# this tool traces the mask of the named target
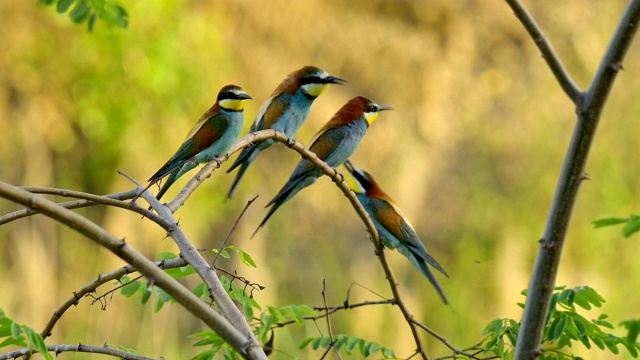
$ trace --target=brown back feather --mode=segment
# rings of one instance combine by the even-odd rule
[[[362,116],[365,108],[367,104],[371,102],[370,100],[361,96],[359,96],[352,99],[348,102],[340,109],[336,113],[318,132],[319,134],[329,129],[339,127],[353,122]]]
[[[317,67],[310,66],[306,66],[289,74],[278,86],[273,92],[270,97],[272,97],[282,93],[286,93],[294,95],[297,90],[300,86],[300,79],[314,72],[318,71]]]

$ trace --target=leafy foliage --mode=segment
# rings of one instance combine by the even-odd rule
[[[73,23],[80,24],[87,21],[89,31],[92,30],[96,20],[99,18],[106,22],[110,26],[117,26],[121,28],[127,28],[128,24],[128,15],[125,9],[121,6],[110,0],[40,0],[40,5],[51,5],[56,4],[56,9],[60,14],[69,12],[69,16]]]
[[[0,342],[0,347],[3,347],[11,345],[23,346],[27,346],[39,353],[47,360],[53,360],[53,358],[47,349],[44,340],[41,335],[25,325],[19,324],[6,316],[4,312],[0,308],[0,339],[7,338]]]
[[[565,352],[575,343],[581,343],[589,350],[592,343],[602,350],[607,349],[614,354],[619,354],[618,344],[626,347],[632,357],[637,358],[640,345],[637,341],[637,337],[640,332],[640,321],[625,321],[620,324],[628,329],[627,336],[621,337],[608,333],[603,329],[614,329],[613,325],[607,321],[608,315],[604,314],[599,315],[597,319],[589,320],[577,312],[577,307],[587,310],[592,310],[592,307],[600,308],[605,301],[595,290],[587,286],[582,286],[569,289],[558,287],[552,296],[542,340],[543,352],[539,359],[581,359]],[[481,333],[487,336],[484,348],[484,352],[492,352],[504,359],[512,359],[519,331],[519,323],[512,319],[495,319],[488,324]],[[526,290],[522,294],[526,296]]]
[[[359,355],[365,358],[378,352],[381,354],[383,359],[395,359],[397,358],[393,350],[382,346],[376,342],[372,342],[353,336],[342,334],[334,336],[333,341],[330,336],[311,337],[307,338],[301,342],[300,349],[302,349],[310,344],[315,351],[319,348],[327,349],[332,345],[334,350],[339,351],[344,350],[345,355],[352,356],[356,350]]]
[[[640,216],[635,214],[631,214],[628,218],[609,218],[601,219],[593,221],[594,228],[598,228],[617,225],[621,224],[625,224],[621,231],[623,236],[628,238],[633,234],[640,231]]]

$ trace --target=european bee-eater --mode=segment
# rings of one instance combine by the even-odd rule
[[[361,96],[352,99],[339,110],[319,131],[315,136],[309,149],[330,166],[337,167],[344,163],[354,152],[371,124],[377,119],[379,112],[392,109],[391,107],[377,104],[366,98]],[[278,208],[290,199],[302,189],[314,183],[323,173],[308,160],[303,158],[294,170],[288,181],[279,192],[266,206],[273,205],[256,231],[262,227]]]
[[[307,117],[311,106],[316,98],[324,92],[330,84],[345,84],[344,80],[338,77],[332,76],[322,69],[312,66],[306,66],[289,74],[280,84],[262,106],[250,128],[249,132],[270,129],[281,131],[292,139]],[[261,152],[275,143],[271,138],[261,142],[253,144],[243,150],[227,172],[231,171],[240,166],[239,170],[232,184],[227,196],[228,200],[232,197],[242,177],[249,166]]]
[[[350,181],[350,185],[363,207],[367,212],[376,228],[381,241],[386,247],[397,250],[411,261],[432,284],[445,304],[448,304],[447,296],[435,277],[428,267],[427,263],[448,277],[447,273],[429,253],[407,218],[395,203],[379,186],[370,174],[354,167],[348,160],[344,165],[354,178],[355,182]]]
[[[218,94],[216,103],[204,113],[189,133],[186,139],[170,160],[148,180],[151,186],[169,174],[171,174],[155,198],[159,200],[173,183],[185,173],[202,163],[224,156],[240,135],[244,120],[244,101],[252,99],[241,87],[234,85],[227,85],[222,88]]]

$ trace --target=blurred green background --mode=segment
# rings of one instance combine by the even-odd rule
[[[520,318],[521,290],[526,288],[560,169],[575,121],[574,107],[562,91],[531,41],[504,1],[386,1],[382,0],[306,1],[176,1],[124,2],[131,18],[128,30],[108,28],[99,20],[92,33],[34,1],[0,1],[0,180],[18,185],[51,186],[104,194],[129,190],[133,185],[115,172],[121,170],[143,182],[173,154],[192,125],[213,102],[221,85],[240,84],[255,100],[246,107],[246,128],[272,90],[289,72],[311,63],[349,81],[348,87],[333,86],[316,101],[297,138],[304,143],[350,98],[360,94],[396,108],[380,115],[352,159],[356,165],[371,172],[408,215],[424,243],[452,277],[440,279],[453,305],[445,307],[427,281],[397,252],[389,255],[403,294],[417,318],[460,348],[479,343],[483,326],[496,317]],[[261,305],[322,304],[322,280],[326,278],[328,303],[341,304],[352,282],[364,285],[351,291],[351,303],[391,295],[363,226],[340,191],[326,178],[297,195],[250,241],[249,237],[266,212],[263,207],[285,182],[300,157],[280,144],[266,152],[251,166],[233,201],[222,203],[233,176],[216,171],[176,214],[190,239],[200,248],[218,247],[248,199],[260,194],[229,241],[254,256],[257,270],[232,261],[223,265],[266,287],[254,296]],[[639,45],[635,40],[606,107],[587,169],[590,179],[581,188],[558,277],[558,285],[591,285],[604,296],[612,323],[640,317],[638,238],[624,239],[616,228],[592,229],[591,220],[637,212],[640,199],[638,128],[640,81]],[[71,293],[98,275],[124,265],[118,258],[68,229],[37,215],[0,227],[0,307],[11,317],[40,331],[54,311]],[[205,328],[178,306],[165,307],[159,314],[136,301],[114,296],[104,311],[86,299],[63,316],[48,343],[120,344],[150,356],[181,360],[197,353],[187,335]],[[530,10],[544,29],[579,86],[586,89],[626,2],[544,2],[530,2]],[[397,307],[377,307],[354,309],[332,317],[333,332],[352,334],[395,349],[398,356],[408,357],[416,347]],[[160,228],[133,214],[113,208],[96,207],[79,211],[152,258],[160,251],[178,251]],[[275,359],[318,358],[321,354],[297,350],[300,339],[320,334],[314,323],[302,328],[291,326],[277,331]],[[424,334],[430,356],[451,354],[440,342]],[[589,359],[610,358],[598,349],[588,352]],[[2,214],[20,207],[0,200]],[[188,179],[185,175],[168,194],[168,201]],[[89,359],[87,354],[63,354],[63,359]]]

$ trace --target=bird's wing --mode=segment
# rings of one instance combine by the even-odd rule
[[[167,163],[151,177],[149,181],[155,181],[165,176],[177,167],[182,165],[186,161],[208,147],[222,136],[228,129],[230,125],[230,120],[226,115],[218,114],[208,118],[203,122],[195,133],[185,141]]]
[[[446,272],[432,256],[428,252],[426,248],[419,238],[417,234],[401,210],[396,205],[389,201],[381,199],[369,199],[369,206],[379,223],[390,233],[410,250],[414,254],[431,265],[446,276],[449,276]]]
[[[230,120],[226,115],[218,114],[207,119],[198,130],[194,133],[192,137],[186,140],[174,156],[174,158],[184,160],[189,159],[210,146],[222,136],[230,127]]]
[[[277,120],[281,118],[284,113],[291,103],[292,96],[287,93],[281,93],[271,97],[264,103],[251,126],[250,131],[255,131],[267,129],[270,129]]]
[[[327,161],[334,153],[340,149],[341,145],[345,139],[347,130],[343,128],[332,128],[316,136],[316,138],[310,147],[309,150],[315,153],[318,157],[324,161]],[[295,168],[289,180],[290,183],[297,179],[303,178],[310,172],[314,170],[317,167],[307,159],[302,159]],[[328,164],[331,166],[337,166],[341,164]]]

